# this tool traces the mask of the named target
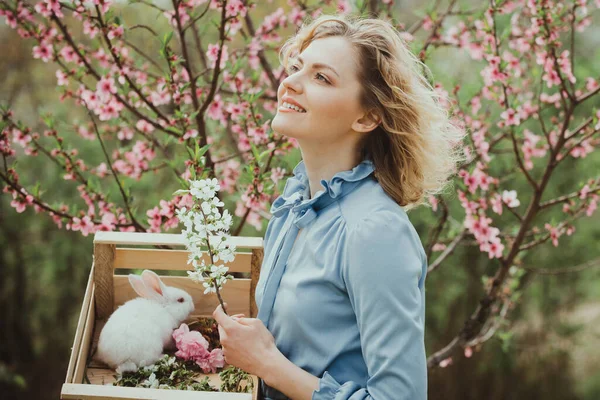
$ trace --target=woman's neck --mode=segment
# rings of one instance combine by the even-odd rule
[[[310,198],[315,197],[316,193],[325,189],[321,184],[321,180],[329,181],[334,175],[340,172],[352,169],[362,161],[358,153],[352,149],[343,149],[337,146],[329,151],[325,148],[313,149],[300,145],[302,156],[305,166],[310,188]]]

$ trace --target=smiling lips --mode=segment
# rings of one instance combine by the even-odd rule
[[[295,111],[301,113],[306,113],[306,110],[296,105],[284,101],[280,107],[280,110],[293,111]]]
[[[286,94],[280,99],[281,103],[279,110],[280,110],[284,112],[290,112],[295,111],[300,113],[304,113],[308,112],[304,108],[303,106],[290,96]]]

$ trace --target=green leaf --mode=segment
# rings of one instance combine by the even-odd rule
[[[178,176],[177,177],[177,178],[180,183],[182,187],[186,188],[188,191],[190,186],[189,181],[185,180],[182,178]]]
[[[208,150],[211,145],[209,144],[208,144],[199,149],[199,156],[202,157]],[[198,143],[198,142],[199,141],[195,142]]]
[[[254,143],[252,142],[250,142],[252,152],[254,156],[254,157],[257,161],[259,160],[259,156],[258,151]]]
[[[187,189],[180,189],[173,192],[173,196],[182,195],[189,193],[189,190]],[[182,180],[184,179],[180,178],[178,178]]]
[[[171,40],[173,36],[174,31],[169,31],[171,32],[166,33],[163,40],[163,46],[166,47],[168,45]]]
[[[272,149],[268,149],[259,154],[258,159],[259,163],[260,165],[260,163],[266,155],[270,154],[273,150]]]
[[[41,116],[42,119],[49,129],[54,129],[54,117],[50,114],[49,113]]]

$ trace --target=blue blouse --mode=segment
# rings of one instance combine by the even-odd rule
[[[308,178],[303,160],[294,169],[294,175],[287,180],[283,193],[273,202],[264,240],[264,258],[255,293],[259,318],[274,336],[277,348],[295,365],[320,378],[319,389],[313,392],[312,400],[374,399],[378,400],[427,399],[427,372],[424,339],[426,256],[419,237],[404,210],[388,196],[372,175],[374,167],[370,160],[365,160],[350,170],[339,172],[329,180],[320,180],[324,188],[311,199]],[[281,400],[290,398],[261,381],[260,385],[266,400]]]

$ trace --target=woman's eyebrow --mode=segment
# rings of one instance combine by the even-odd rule
[[[313,63],[312,66],[312,68],[323,68],[331,70],[333,72],[339,77],[339,75],[334,68],[326,64],[320,63]],[[302,57],[298,56],[297,59],[297,60],[303,64],[304,64],[304,59],[303,61]]]

